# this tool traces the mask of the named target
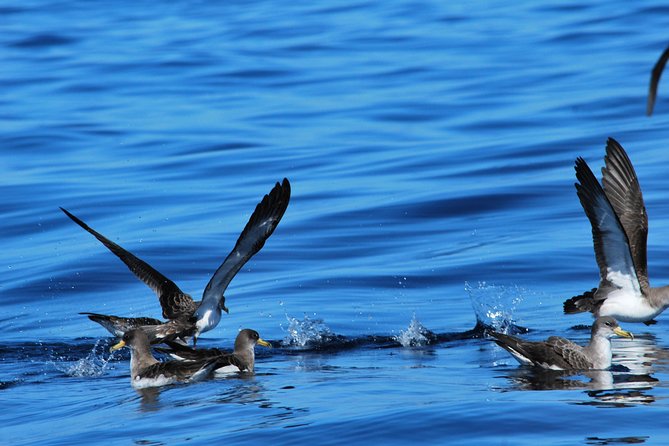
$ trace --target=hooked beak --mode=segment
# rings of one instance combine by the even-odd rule
[[[224,305],[222,305],[222,310],[225,311],[226,314],[229,314],[229,309]]]
[[[126,344],[122,339],[121,341],[111,347],[110,348],[110,352],[113,352],[122,348],[127,345]]]
[[[272,348],[272,345],[268,342],[260,338],[260,339],[257,340],[257,344],[268,348]]]
[[[616,335],[623,337],[629,338],[633,340],[634,338],[633,334],[632,333],[622,329],[623,328],[617,327],[613,330]]]

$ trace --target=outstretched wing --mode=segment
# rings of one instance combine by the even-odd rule
[[[204,291],[202,301],[195,314],[199,319],[205,312],[218,305],[226,289],[230,282],[245,263],[263,247],[265,242],[272,234],[282,217],[288,205],[291,191],[289,181],[284,178],[282,184],[277,183],[269,194],[265,196],[257,206],[237,241],[234,248],[214,274]]]
[[[615,212],[604,191],[591,170],[584,160],[578,157],[575,164],[576,176],[579,182],[575,184],[581,204],[591,224],[594,249],[596,258],[600,271],[600,288],[612,286],[618,288],[628,290],[631,294],[639,295],[640,287],[626,234]]]
[[[156,293],[159,298],[163,313],[163,317],[169,319],[173,319],[181,315],[186,314],[191,315],[196,307],[191,297],[180,290],[176,284],[148,264],[120,246],[103,236],[67,210],[61,207],[60,209],[71,219],[81,227],[95,237],[113,253],[122,260],[134,275],[148,286]]]
[[[651,116],[653,112],[654,106],[656,100],[658,85],[663,71],[666,64],[669,59],[669,46],[661,55],[651,72],[651,77],[649,87],[649,91],[647,101],[647,108],[646,112],[647,116]]]
[[[602,170],[602,183],[606,196],[615,211],[628,239],[629,247],[636,272],[642,291],[647,292],[649,285],[647,271],[647,248],[648,218],[637,176],[630,160],[622,146],[612,138],[608,138],[605,159],[605,166]]]

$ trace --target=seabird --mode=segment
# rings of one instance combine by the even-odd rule
[[[521,364],[537,366],[547,369],[556,370],[577,370],[606,369],[611,366],[612,355],[610,338],[616,335],[633,339],[633,334],[622,329],[614,318],[606,316],[596,319],[592,327],[590,342],[585,346],[581,346],[567,339],[556,336],[551,336],[545,341],[534,342],[526,341],[516,337],[496,332],[490,333],[496,343],[507,351]]]
[[[262,248],[266,240],[270,237],[284,214],[289,202],[291,190],[289,181],[284,178],[281,184],[277,182],[273,189],[258,204],[232,250],[214,274],[204,291],[202,300],[197,302],[189,295],[185,293],[172,281],[145,262],[91,228],[81,220],[65,209],[60,209],[76,223],[99,240],[113,253],[122,260],[135,276],[149,286],[157,295],[161,304],[163,317],[169,320],[164,323],[156,319],[148,318],[128,318],[91,313],[84,313],[92,320],[99,323],[114,335],[120,336],[129,329],[142,328],[147,334],[152,344],[169,339],[193,337],[195,344],[200,334],[216,327],[220,320],[222,311],[228,312],[225,302],[224,292],[231,281],[246,262]]]
[[[157,350],[170,356],[177,360],[192,362],[201,362],[209,360],[217,360],[216,374],[226,374],[240,372],[254,373],[255,354],[254,349],[256,344],[266,347],[272,348],[271,344],[265,340],[261,339],[257,331],[250,329],[244,329],[239,332],[236,338],[233,352],[225,351],[216,348],[196,350],[181,344],[169,341],[166,343],[172,348],[168,349],[158,348]]]
[[[647,101],[647,108],[646,113],[648,117],[652,115],[656,99],[658,86],[662,73],[666,64],[669,59],[669,47],[667,47],[661,55],[653,68],[651,72],[651,77],[649,85],[649,91]]]
[[[612,138],[608,138],[606,147],[605,166],[602,170],[602,187],[585,161],[579,157],[574,164],[578,181],[575,185],[582,206],[591,224],[595,256],[600,272],[599,287],[564,301],[564,313],[569,314],[591,311],[595,317],[611,316],[622,322],[643,322],[649,325],[656,322],[652,320],[669,306],[669,286],[650,287],[647,270],[647,245],[648,219],[638,179],[631,162],[622,146]]]
[[[127,346],[131,352],[130,370],[132,387],[139,388],[157,387],[177,383],[192,382],[201,380],[211,376],[218,365],[217,358],[211,358],[195,361],[171,361],[161,362],[155,359],[151,353],[149,339],[146,333],[141,329],[133,329],[124,334],[121,341],[110,348],[111,352]]]

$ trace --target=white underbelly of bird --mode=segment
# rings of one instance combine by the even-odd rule
[[[648,299],[639,293],[633,293],[628,290],[621,289],[610,293],[604,301],[601,306],[598,313],[599,316],[610,316],[624,322],[644,322],[653,319],[663,311],[664,307],[656,308],[650,305]]]
[[[132,386],[137,389],[142,389],[163,386],[175,383],[178,381],[172,377],[168,378],[161,374],[157,377],[147,378],[139,376],[135,377],[131,382]]]
[[[217,326],[221,318],[221,314],[220,311],[210,310],[205,311],[203,315],[197,320],[196,325],[198,333],[203,333],[208,331],[212,329]]]

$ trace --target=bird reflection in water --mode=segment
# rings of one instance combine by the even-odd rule
[[[558,371],[542,369],[537,367],[521,366],[510,370],[506,376],[512,383],[510,390],[582,390],[592,399],[585,401],[579,401],[572,403],[579,405],[592,405],[602,407],[626,407],[653,403],[656,399],[650,392],[660,381],[650,375],[654,372],[653,364],[657,365],[657,360],[669,361],[669,355],[657,346],[654,336],[645,334],[635,337],[634,341],[617,342],[613,340],[613,366],[608,370],[570,371]]]
[[[605,438],[595,437],[587,437],[584,443],[588,445],[602,445],[631,444],[641,444],[646,442],[650,437],[648,436],[636,436],[632,437]]]
[[[155,412],[160,410],[159,397],[161,389],[162,388],[156,387],[151,388],[135,389],[141,399],[139,408],[141,412]]]

